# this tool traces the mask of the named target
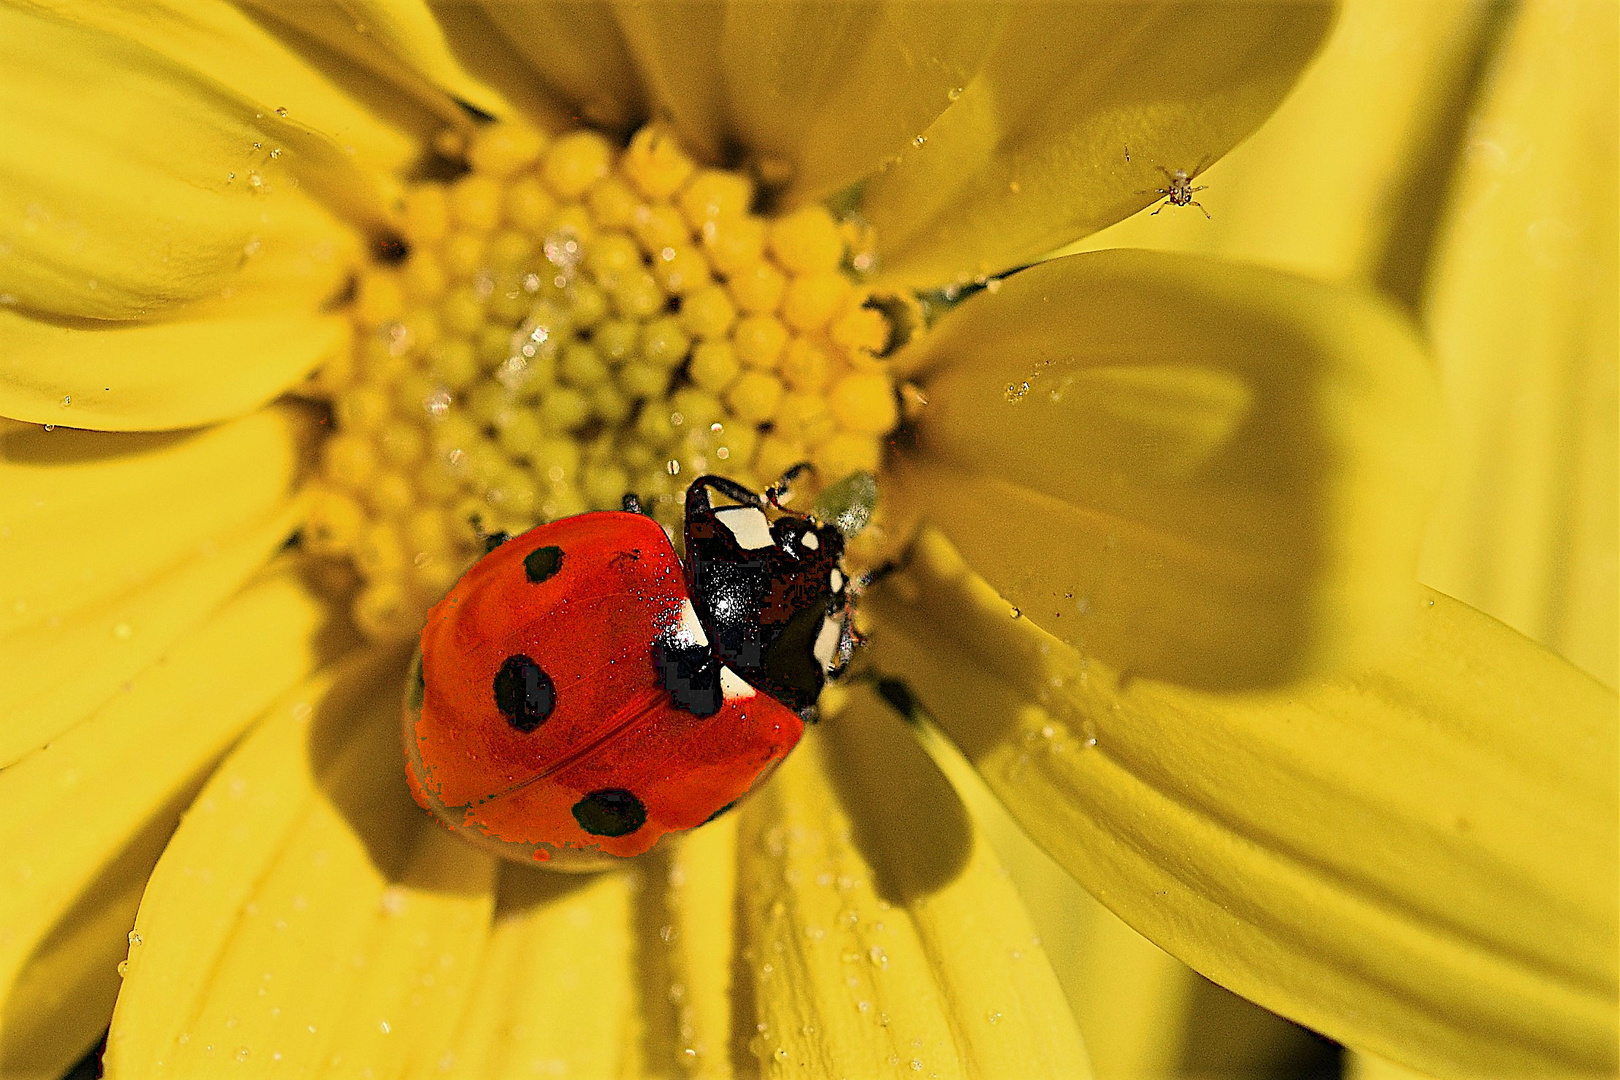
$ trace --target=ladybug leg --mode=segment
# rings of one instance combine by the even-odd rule
[[[788,468],[776,482],[764,491],[764,497],[776,510],[785,510],[780,501],[785,498],[791,499],[790,487],[793,481],[806,472],[816,473],[815,465],[808,461],[802,461]]]
[[[637,495],[632,492],[626,492],[622,498],[622,511],[630,513],[645,514],[645,511]]]
[[[1201,203],[1194,201],[1190,201],[1189,205],[1198,207],[1205,215],[1207,220],[1208,219],[1212,220],[1212,217],[1206,209],[1202,207]]]

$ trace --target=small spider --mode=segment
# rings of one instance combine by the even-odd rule
[[[1204,169],[1207,163],[1207,159],[1189,172],[1184,169],[1170,170],[1161,165],[1157,166],[1167,179],[1167,187],[1138,192],[1138,194],[1156,194],[1163,197],[1163,201],[1159,207],[1151,212],[1151,216],[1157,215],[1168,205],[1172,205],[1184,207],[1189,205],[1198,207],[1208,220],[1211,216],[1201,204],[1192,198],[1193,193],[1207,189],[1207,185],[1193,186],[1192,182]]]

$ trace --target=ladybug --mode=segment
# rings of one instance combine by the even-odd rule
[[[842,566],[845,536],[836,525],[784,511],[778,499],[792,472],[762,497],[723,476],[705,475],[691,482],[685,498],[684,566],[663,528],[626,498],[626,512],[591,512],[544,524],[491,548],[429,612],[405,698],[403,720],[408,777],[415,800],[449,827],[507,857],[538,860],[561,869],[592,869],[647,852],[667,833],[694,828],[721,814],[766,777],[798,743],[824,683],[847,667],[857,640],[850,622],[850,590]]]

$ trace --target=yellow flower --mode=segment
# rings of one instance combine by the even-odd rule
[[[118,995],[106,1062],[115,1075],[207,1075],[230,1065],[383,1073],[1085,1075],[1080,1035],[1016,894],[946,774],[961,768],[933,738],[926,754],[893,708],[948,734],[1032,837],[1132,926],[1218,981],[1338,1039],[1445,1075],[1613,1069],[1614,696],[1501,626],[1410,584],[1434,470],[1435,404],[1420,350],[1398,316],[1366,296],[1213,259],[1103,251],[996,276],[1145,206],[1166,169],[1219,157],[1269,113],[1325,32],[1325,11],[1297,6],[872,9],[362,5],[240,11],[226,6],[1,8],[2,413],[0,520],[5,726],[0,731],[0,1073],[52,1075],[96,1040]],[[430,823],[405,796],[396,729],[402,658],[345,630],[335,564],[273,555],[300,522],[320,425],[303,405],[265,403],[352,355],[342,286],[364,264],[365,239],[401,222],[401,182],[478,138],[460,103],[560,135],[572,113],[618,133],[656,115],[703,161],[743,157],[786,209],[854,190],[879,258],[860,286],[880,295],[972,291],[882,368],[914,388],[913,414],[881,461],[885,530],[909,557],[867,600],[876,684],[854,683],[828,703],[830,719],[751,802],[636,870],[575,879],[502,865]],[[758,385],[729,404],[742,420],[771,415]]]

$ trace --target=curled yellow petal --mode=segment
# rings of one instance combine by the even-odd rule
[[[397,758],[397,696],[405,665],[398,656],[362,656],[335,675],[310,682],[234,753],[199,796],[153,874],[132,939],[124,990],[119,999],[106,1059],[109,1076],[192,1075],[256,1061],[394,1075],[422,1055],[438,1056],[465,1001],[489,927],[495,869],[492,858],[442,832],[411,803],[400,767],[378,767]]]
[[[0,414],[41,424],[64,424],[104,431],[161,430],[196,426],[238,416],[258,407],[300,381],[319,364],[349,347],[351,323],[345,317],[307,312],[228,315],[162,322],[59,322],[0,308]]]
[[[350,232],[299,188],[278,149],[278,118],[261,115],[153,51],[91,28],[63,23],[8,7],[0,10],[0,66],[12,74],[0,86],[0,244],[6,252],[0,292],[5,304],[55,316],[133,320],[171,311],[176,305],[250,288],[268,301],[311,308],[336,292],[347,272],[355,241]]]
[[[969,299],[938,323],[909,362],[929,402],[916,423],[918,446],[896,473],[895,497],[938,526],[1013,606],[1051,633],[1125,670],[1207,687],[1263,686],[1372,655],[1398,638],[1424,515],[1435,483],[1437,429],[1432,378],[1410,330],[1385,306],[1300,279],[1195,257],[1112,250],[1045,262]]]
[[[1499,624],[1435,593],[1417,599],[1418,632],[1400,652],[1380,665],[1282,694],[1220,697],[1121,675],[1023,620],[934,532],[916,542],[908,569],[866,599],[880,623],[873,634],[872,657],[884,672],[903,677],[1025,828],[1105,904],[1159,945],[1244,996],[1344,1042],[1445,1076],[1606,1074],[1616,1067],[1616,706],[1614,694]]]
[[[510,116],[515,110],[512,98],[525,99],[523,79],[493,80],[480,67],[497,66],[503,44],[495,34],[473,44],[469,63],[449,39],[456,14],[453,4],[436,13],[424,0],[322,0],[293,4],[274,3],[269,0],[248,0],[249,6],[259,8],[264,16],[292,27],[382,79],[438,114],[441,121],[469,127],[469,118],[455,102],[464,102],[492,116]]]
[[[106,1028],[119,983],[115,965],[122,958],[140,894],[171,830],[206,770],[246,725],[320,662],[317,637],[328,624],[329,610],[284,566],[235,598],[168,649],[163,662],[141,673],[92,717],[0,773],[0,980],[0,1074],[61,1074]]]
[[[1517,10],[1477,111],[1456,180],[1456,202],[1441,228],[1424,313],[1434,341],[1460,466],[1438,505],[1422,563],[1423,581],[1484,609],[1564,654],[1613,686],[1620,677],[1620,614],[1616,610],[1620,493],[1616,431],[1620,263],[1616,201],[1608,176],[1615,169],[1617,140],[1616,7],[1605,2],[1526,6]]]
[[[1066,1002],[1012,888],[948,782],[901,723],[868,689],[854,689],[847,707],[815,733],[744,808],[739,844],[742,952],[758,1029],[750,1044],[766,1075],[904,1075],[908,1070],[941,1076],[1090,1075]]]
[[[1074,239],[1122,219],[1156,199],[1169,170],[1194,171],[1219,157],[1260,124],[1282,98],[1327,31],[1333,9],[1327,4],[1276,3],[1148,5],[1128,2],[1013,6],[1006,30],[955,102],[866,187],[862,210],[882,238],[882,276],[899,284],[922,288],[962,284],[1030,262]]]

